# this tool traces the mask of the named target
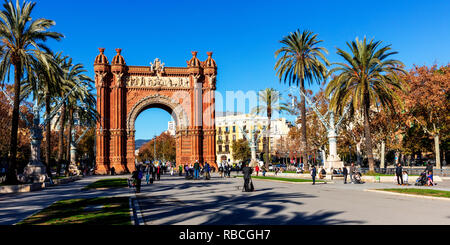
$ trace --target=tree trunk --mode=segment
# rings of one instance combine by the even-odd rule
[[[306,94],[304,86],[304,81],[305,80],[301,79],[300,84],[300,88],[303,93],[301,96],[300,109],[301,109],[302,133],[301,140],[303,148],[302,151],[302,157],[303,157],[302,161],[304,164],[306,170],[309,170],[309,166],[307,163],[308,150],[307,139],[307,133],[306,126],[307,128],[306,121],[306,106],[304,94]]]
[[[439,144],[439,134],[435,134],[434,137],[435,151],[435,155],[436,167],[437,169],[441,169],[440,153]]]
[[[58,154],[58,158],[57,175],[59,176],[61,171],[62,163],[63,165],[64,149],[64,126],[66,106],[65,102],[63,102],[63,104],[61,108],[61,112],[59,120],[60,120],[59,125],[60,123],[59,130],[59,139]]]
[[[380,168],[383,169],[385,168],[385,142],[384,139],[381,143],[381,157]]]
[[[370,130],[369,117],[369,106],[370,106],[367,101],[364,109],[364,130],[366,145],[365,143],[367,158],[368,156],[369,171],[374,171],[375,163],[374,165],[373,151],[371,134]],[[368,99],[366,100],[369,101]]]
[[[50,178],[52,177],[51,170],[51,127],[50,112],[51,108],[50,107],[50,96],[48,92],[47,92],[45,96],[45,97],[46,117],[48,121],[47,120],[46,129],[46,158],[45,160],[46,164],[47,174]]]
[[[10,136],[9,162],[8,171],[5,182],[8,184],[18,184],[17,173],[17,161],[16,157],[17,153],[18,133],[20,106],[20,96],[21,66],[19,62],[14,65],[14,73],[15,77],[14,86],[14,101],[13,108],[11,129]]]
[[[267,170],[269,167],[270,158],[269,155],[270,150],[269,146],[270,142],[270,137],[271,121],[271,117],[269,114],[268,119],[268,124],[267,131],[265,139],[265,157],[264,158],[265,162],[265,166]]]
[[[65,168],[66,166],[66,171],[68,174],[70,162],[71,157],[70,156],[70,151],[71,147],[72,137],[73,119],[73,109],[69,109],[68,112],[68,126],[67,137],[66,154],[66,158],[67,162]]]

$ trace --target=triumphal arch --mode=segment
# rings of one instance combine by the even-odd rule
[[[135,168],[135,120],[141,112],[149,108],[160,108],[170,112],[176,123],[176,164],[192,163],[197,160],[215,165],[215,102],[214,96],[217,67],[211,52],[207,52],[207,59],[201,62],[197,57],[197,52],[192,52],[192,57],[187,63],[187,67],[168,67],[157,58],[147,66],[131,66],[127,65],[120,49],[116,49],[116,54],[110,63],[104,53],[105,49],[99,48],[100,53],[96,58],[94,63],[95,81],[97,92],[97,110],[100,116],[96,129],[96,174],[106,174],[113,167],[117,173],[132,172]]]

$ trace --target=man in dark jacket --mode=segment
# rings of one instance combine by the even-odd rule
[[[314,164],[311,170],[311,174],[313,182],[312,186],[313,185],[315,185],[315,179],[317,172],[315,165]]]
[[[399,162],[396,168],[396,173],[398,185],[403,185],[403,178],[402,176],[403,172],[402,167],[400,163]]]
[[[206,181],[207,180],[211,179],[210,178],[210,169],[211,171],[209,163],[205,162],[204,168],[203,168]]]
[[[348,171],[346,166],[343,167],[343,173],[342,171],[344,178],[344,184],[347,184],[347,179]]]
[[[350,176],[351,183],[354,184],[354,181],[353,176],[356,172],[356,168],[354,163],[351,163],[349,174]]]
[[[194,179],[199,179],[200,163],[199,165],[198,159],[194,164]]]
[[[252,168],[247,166],[244,162],[244,168],[243,166],[242,170],[244,177],[244,187],[243,191],[248,192],[254,191],[252,190],[254,189],[250,186],[251,180]]]
[[[429,162],[428,161],[425,171],[426,173],[431,172],[432,175],[433,172],[433,165]]]

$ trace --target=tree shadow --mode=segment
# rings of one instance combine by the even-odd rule
[[[143,211],[145,221],[148,222],[158,220],[158,224],[165,225],[179,224],[193,219],[197,219],[198,224],[203,225],[304,225],[325,225],[348,224],[361,224],[365,221],[355,221],[332,218],[344,212],[326,211],[321,210],[313,214],[309,214],[305,212],[289,212],[286,205],[294,205],[299,208],[303,203],[295,200],[302,198],[317,198],[315,196],[299,193],[287,193],[261,192],[259,193],[242,193],[242,195],[234,194],[230,197],[229,195],[218,195],[212,196],[207,200],[202,199],[182,201],[182,202],[168,195],[153,197],[143,197],[139,198],[139,203]]]

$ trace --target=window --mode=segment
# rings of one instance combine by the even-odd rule
[[[225,132],[229,133],[227,132],[229,132],[229,128],[227,126],[225,129]]]
[[[233,129],[233,133],[237,132],[236,131],[235,127],[234,125],[232,131]]]
[[[222,145],[219,145],[219,152],[222,152]]]
[[[225,145],[225,152],[229,152],[229,145]]]

